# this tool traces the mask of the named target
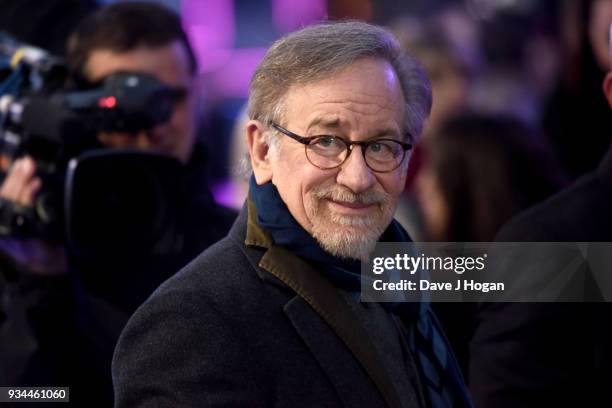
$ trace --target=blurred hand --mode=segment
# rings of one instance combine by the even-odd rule
[[[55,275],[67,272],[67,262],[65,250],[62,246],[54,245],[39,239],[21,239],[9,237],[0,237],[0,250],[9,256],[18,267],[27,272],[40,275]],[[27,156],[12,163],[0,188],[0,197],[24,206],[32,206],[36,195],[42,186],[42,180],[36,176],[36,166],[34,161],[31,157]],[[7,163],[3,160],[0,164],[6,171]]]
[[[7,199],[24,206],[31,206],[35,196],[42,186],[42,182],[36,175],[36,166],[34,161],[30,156],[26,156],[15,161],[9,169],[6,177],[0,188],[0,197]]]

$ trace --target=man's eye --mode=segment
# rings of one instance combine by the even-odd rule
[[[335,143],[335,137],[329,136],[323,136],[319,138],[316,143],[321,147],[326,148],[333,146]]]
[[[393,154],[393,149],[394,151],[392,144],[387,142],[374,142],[370,144],[369,145],[369,151],[374,154],[381,155],[386,155]]]
[[[373,153],[379,153],[385,149],[385,146],[380,143],[373,143],[369,145],[370,149]]]

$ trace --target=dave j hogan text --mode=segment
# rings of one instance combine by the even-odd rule
[[[417,282],[409,280],[402,280],[395,282],[385,282],[382,280],[373,280],[373,286],[374,290],[379,291],[451,291],[478,292],[485,293],[495,291],[504,291],[505,287],[504,283],[500,282],[479,282],[474,280],[462,279],[458,280],[454,283],[450,282],[434,282],[422,279]]]

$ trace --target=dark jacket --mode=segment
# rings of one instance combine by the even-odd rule
[[[608,303],[499,303],[482,305],[477,315],[477,324],[471,344],[470,386],[476,407],[540,407],[544,406],[567,407],[612,406],[609,390],[612,379],[612,306]],[[522,242],[577,242],[612,241],[612,149],[610,149],[596,172],[586,175],[569,188],[516,217],[500,231],[497,241]]]
[[[407,351],[408,371],[412,392],[408,395],[398,395],[377,348],[372,342],[374,336],[365,330],[334,286],[316,269],[282,247],[274,245],[270,237],[255,221],[255,205],[249,201],[248,215],[245,209],[226,238],[210,248],[159,288],[131,319],[121,336],[113,360],[113,379],[117,407],[193,407],[197,406],[366,407],[424,406],[422,386],[413,360]]]

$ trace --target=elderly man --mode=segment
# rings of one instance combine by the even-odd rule
[[[432,102],[428,80],[416,62],[404,54],[391,34],[378,27],[354,21],[311,26],[281,39],[270,48],[254,75],[251,84],[246,135],[253,172],[247,204],[228,237],[209,249],[164,285],[138,310],[123,332],[114,356],[113,373],[117,407],[190,406],[263,406],[436,407],[469,406],[459,371],[431,312],[425,304],[391,310],[376,303],[359,303],[359,261],[368,258],[378,240],[405,241],[409,238],[392,216],[404,184],[410,144],[420,132]]]

